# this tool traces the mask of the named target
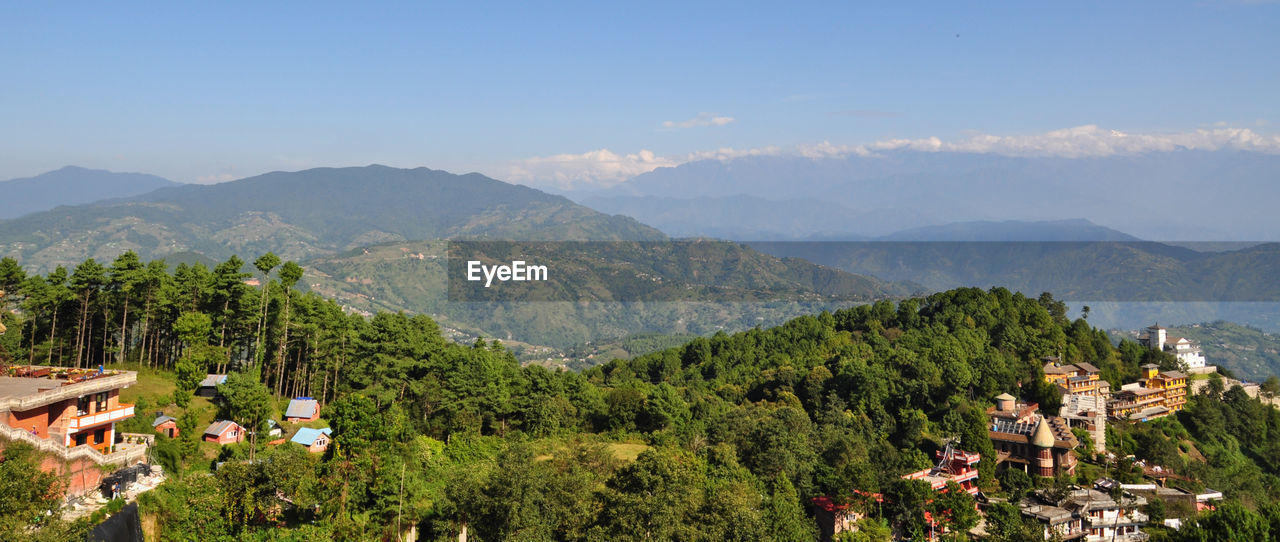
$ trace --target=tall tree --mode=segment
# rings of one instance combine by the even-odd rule
[[[106,282],[106,270],[91,257],[75,268],[71,278],[71,287],[80,300],[80,317],[77,331],[75,367],[79,369],[82,365],[82,361],[86,359],[85,350],[89,348],[88,342],[90,329],[91,300],[95,299],[100,290]]]
[[[266,422],[270,418],[272,399],[270,391],[261,382],[256,372],[233,372],[227,376],[226,382],[218,387],[218,394],[220,398],[221,418],[234,420],[250,432],[250,463],[255,460],[258,434],[266,428]]]
[[[280,269],[279,276],[285,298],[283,327],[276,360],[276,386],[275,393],[278,398],[284,390],[283,382],[284,378],[283,369],[286,355],[289,336],[290,314],[290,302],[292,298],[292,288],[303,275],[303,269],[292,261],[287,261]]]
[[[213,272],[212,301],[212,311],[216,311],[215,324],[219,327],[218,346],[225,348],[227,344],[227,331],[229,326],[234,326],[241,315],[241,304],[247,287],[243,281],[251,275],[241,272],[244,262],[234,255],[226,261],[216,266]],[[227,359],[219,363],[218,372],[223,373]]]
[[[779,476],[775,479],[773,490],[766,511],[766,520],[775,541],[780,542],[799,542],[810,541],[815,538],[815,526],[801,507],[798,494],[787,476]]]
[[[130,250],[120,255],[112,264],[109,270],[109,288],[115,296],[121,298],[121,320],[119,328],[120,340],[116,361],[120,362],[126,359],[127,351],[129,344],[129,312],[131,299],[134,293],[146,280],[145,268],[136,253]]]
[[[261,297],[258,326],[255,338],[253,363],[256,365],[263,362],[261,344],[264,339],[263,336],[266,319],[268,293],[270,280],[269,273],[282,262],[273,252],[268,252],[255,259],[254,266],[263,275],[259,286],[261,290]]]

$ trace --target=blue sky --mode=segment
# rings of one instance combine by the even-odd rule
[[[31,175],[66,165],[155,173],[183,182],[209,182],[282,169],[378,163],[480,172],[535,184],[561,170],[616,177],[712,151],[861,145],[888,140],[963,140],[983,135],[1014,138],[1085,126],[1136,134],[1181,134],[1231,128],[1274,139],[1280,120],[1280,4],[1247,2],[1003,3],[904,3],[890,7],[841,3],[523,3],[479,5],[276,3],[210,3],[0,3],[0,179]],[[617,162],[615,170],[591,168],[599,161]]]

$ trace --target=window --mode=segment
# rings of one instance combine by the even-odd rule
[[[75,445],[78,446],[87,444],[87,439],[88,435],[85,433],[78,433],[75,437]]]
[[[105,428],[98,428],[94,433],[94,443],[99,445],[105,443]]]
[[[101,412],[107,410],[107,405],[109,394],[108,392],[102,392],[95,395],[95,399],[96,405],[95,412]]]

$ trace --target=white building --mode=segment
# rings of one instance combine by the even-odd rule
[[[1200,369],[1207,365],[1202,351],[1198,344],[1192,342],[1184,337],[1169,336],[1166,329],[1157,324],[1147,328],[1145,333],[1138,338],[1140,343],[1154,350],[1161,350],[1172,354],[1189,369]]]

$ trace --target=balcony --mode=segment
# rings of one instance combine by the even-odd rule
[[[71,418],[68,423],[68,431],[76,430],[92,426],[119,421],[134,416],[134,405],[128,404],[119,404],[116,408],[88,415],[78,416]]]

